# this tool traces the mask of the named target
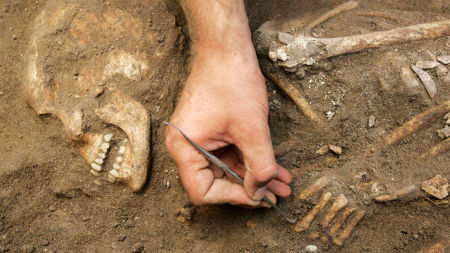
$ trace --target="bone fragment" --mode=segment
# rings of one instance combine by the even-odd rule
[[[448,181],[446,177],[444,176],[438,175],[422,183],[421,188],[423,190],[429,194],[439,199],[443,199],[448,196]]]
[[[450,135],[450,128],[447,124],[443,129],[437,130],[437,133],[440,138],[445,139],[443,138],[448,138]]]
[[[315,152],[315,153],[319,155],[325,155],[330,149],[329,145],[324,145],[319,149]]]
[[[312,108],[310,104],[306,99],[306,98],[301,95],[300,91],[291,84],[283,79],[277,78],[274,73],[269,70],[269,66],[261,63],[261,68],[265,76],[269,79],[274,83],[288,95],[295,104],[303,113],[306,117],[315,122],[320,122],[320,118]]]
[[[348,216],[353,213],[356,209],[354,208],[347,208],[336,218],[335,222],[330,229],[329,234],[333,236],[334,235],[335,235],[344,223]]]
[[[436,84],[429,74],[423,70],[413,65],[411,65],[411,67],[413,70],[418,76],[424,85],[430,97],[432,98],[436,95],[437,91]]]
[[[421,158],[430,157],[445,153],[446,152],[450,150],[450,138],[448,138],[433,147],[428,151],[421,155]]]
[[[314,183],[307,188],[301,191],[300,196],[300,200],[304,201],[305,200],[309,197],[316,194],[322,189],[330,183],[330,181],[328,177],[324,176],[320,178]]]
[[[378,202],[385,202],[402,199],[406,197],[410,194],[417,190],[417,186],[413,184],[406,187],[400,189],[395,192],[391,195],[387,194],[376,197],[375,200]]]
[[[336,155],[341,155],[342,153],[342,148],[338,146],[333,145],[329,145],[330,150],[334,152],[332,153],[338,154]]]
[[[345,207],[348,203],[348,199],[342,194],[340,194],[333,203],[332,205],[324,217],[321,224],[324,228],[328,227],[328,226],[333,219],[339,211]]]
[[[439,56],[438,55],[437,60],[440,62],[445,65],[450,64],[450,55],[446,55],[444,56]]]
[[[344,12],[352,10],[359,6],[359,2],[354,1],[350,1],[336,7],[322,15],[304,28],[305,33],[310,33],[310,32],[313,28],[329,19],[338,15]]]
[[[403,125],[397,128],[387,135],[382,138],[377,144],[375,144],[377,150],[385,149],[389,146],[394,145],[398,143],[402,140],[429,124],[440,118],[448,112],[450,111],[450,100],[440,105],[434,107],[424,112],[417,115]]]
[[[408,42],[442,37],[450,35],[450,20],[441,21],[416,25],[394,29],[386,31],[376,32],[366,34],[335,38],[316,38],[300,35],[294,38],[294,43],[285,44],[274,41],[271,45],[268,53],[276,54],[280,52],[287,55],[287,61],[279,61],[281,57],[271,57],[277,60],[279,66],[292,69],[300,65],[312,65],[321,60],[340,55],[357,52],[369,49],[398,44]]]
[[[134,191],[139,191],[144,184],[147,178],[147,173],[149,153],[149,141],[150,121],[148,112],[142,104],[128,96],[118,90],[113,90],[103,107],[95,110],[96,115],[104,122],[115,125],[122,129],[126,134],[129,140],[125,147],[128,151],[123,158],[123,161],[118,171],[119,175],[117,180],[125,183]]]
[[[333,243],[338,246],[342,246],[346,239],[350,236],[352,232],[355,227],[364,216],[366,213],[366,211],[364,210],[359,210],[361,211],[357,211],[356,213],[348,223],[346,227],[340,232],[338,237],[334,238],[333,239]]]
[[[308,214],[300,221],[295,225],[294,230],[297,232],[301,232],[307,230],[312,222],[316,216],[320,211],[328,202],[331,199],[332,195],[330,192],[324,192],[318,202]]]
[[[423,69],[432,69],[438,66],[439,64],[438,62],[434,61],[420,61],[416,62],[415,66],[418,68]]]

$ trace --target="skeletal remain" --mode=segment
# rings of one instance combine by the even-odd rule
[[[329,145],[330,150],[334,152],[332,153],[338,154],[336,155],[341,155],[342,153],[342,148],[338,146],[333,145]]]
[[[357,52],[373,48],[420,40],[437,38],[450,35],[450,20],[441,21],[416,25],[394,29],[386,31],[336,38],[316,38],[302,35],[294,36],[288,39],[283,39],[286,43],[274,41],[267,45],[261,45],[257,46],[260,52],[265,50],[265,55],[271,55],[271,59],[279,64],[277,65],[287,68],[292,68],[303,65],[312,65],[321,60],[340,55]],[[280,53],[287,56],[288,57],[280,57]],[[259,34],[265,31],[260,29]],[[289,37],[284,34],[283,37]]]
[[[291,99],[294,103],[303,113],[306,117],[315,122],[320,122],[321,120],[317,114],[312,108],[310,104],[306,99],[306,98],[302,96],[299,90],[297,89],[290,83],[281,78],[277,78],[275,74],[271,71],[268,63],[263,61],[262,60],[261,64],[261,69],[265,76],[269,79],[284,91]]]
[[[376,201],[379,202],[385,202],[402,199],[406,197],[417,190],[418,189],[416,185],[413,184],[406,187],[400,189],[395,192],[391,195],[389,194],[381,195],[375,198]]]
[[[392,20],[398,22],[403,22],[410,23],[410,21],[403,18],[401,18],[393,14],[380,11],[367,11],[365,12],[358,12],[357,15],[364,16],[375,17],[379,17]]]
[[[333,203],[324,217],[321,223],[322,227],[327,228],[330,223],[339,211],[345,207],[348,203],[348,199],[342,194],[340,194]]]
[[[433,147],[429,150],[423,154],[422,153],[421,158],[430,157],[435,156],[439,154],[442,154],[450,150],[450,138],[448,138]]]
[[[324,145],[319,149],[315,152],[315,153],[319,155],[325,155],[330,149],[329,145]]]
[[[372,151],[381,150],[386,148],[389,146],[394,145],[417,131],[427,125],[437,120],[450,111],[450,100],[440,105],[434,107],[424,112],[417,115],[403,125],[395,129],[390,133],[386,135],[381,139],[374,144],[374,148],[371,148]]]
[[[300,200],[304,201],[305,200],[309,197],[316,194],[317,193],[322,189],[327,186],[330,182],[330,180],[328,177],[324,176],[320,178],[314,183],[307,188],[301,191],[300,196]]]
[[[437,91],[436,84],[429,74],[423,70],[413,65],[411,65],[411,67],[413,70],[418,76],[424,85],[430,97],[432,98],[436,95]]]
[[[24,56],[25,63],[24,95],[28,103],[37,114],[50,114],[58,118],[63,124],[69,139],[77,145],[92,174],[98,177],[101,166],[108,155],[113,133],[99,134],[111,127],[96,123],[94,111],[102,102],[103,122],[118,126],[125,132],[130,140],[123,151],[124,159],[118,174],[120,181],[128,183],[131,189],[138,191],[146,179],[149,148],[149,116],[145,108],[138,102],[118,91],[114,92],[114,86],[125,87],[132,81],[134,86],[141,80],[147,79],[147,74],[150,70],[150,58],[157,59],[153,55],[147,56],[149,44],[153,43],[153,34],[144,32],[145,21],[133,16],[127,12],[113,7],[103,8],[103,1],[91,1],[93,6],[97,5],[101,11],[92,13],[79,1],[67,1],[49,0],[41,12],[33,22],[28,50]],[[90,52],[100,50],[102,54],[94,53],[81,57],[75,62],[72,57],[80,52]],[[116,75],[121,75],[125,81],[110,82]],[[60,64],[65,58],[75,63],[68,66]],[[168,31],[166,40],[179,34]],[[129,122],[128,124],[111,119],[120,117]],[[55,49],[58,53],[48,54],[49,47]],[[128,35],[127,40],[121,40],[125,31]],[[165,56],[160,52],[154,52],[159,57]],[[64,46],[59,45],[59,41],[64,41]],[[74,81],[73,72],[78,74]],[[123,102],[122,107],[116,101]],[[113,107],[116,111],[107,111]],[[120,98],[108,99],[115,96]],[[98,99],[101,94],[102,99]]]
[[[439,64],[438,62],[434,61],[419,61],[417,62],[416,62],[415,66],[420,69],[432,69],[438,66]]]
[[[357,210],[354,208],[346,208],[343,212],[338,215],[334,223],[330,229],[329,233],[331,236],[335,235],[344,223],[348,216]]]
[[[297,232],[301,232],[307,230],[312,222],[316,216],[323,208],[328,202],[331,199],[332,195],[330,192],[324,192],[318,202],[308,214],[301,220],[295,225],[294,230]]]
[[[444,56],[439,56],[438,55],[437,60],[440,62],[445,65],[450,64],[450,55],[446,55]]]
[[[443,199],[448,196],[448,181],[446,177],[444,176],[438,175],[428,180],[423,182],[420,188],[429,194],[439,199]]]
[[[437,133],[439,137],[445,139],[443,138],[448,138],[450,135],[450,128],[447,124],[443,129],[437,130]]]
[[[351,234],[353,230],[362,218],[365,216],[366,212],[365,210],[359,210],[361,211],[357,211],[350,221],[348,223],[344,229],[340,232],[338,237],[334,238],[333,239],[333,243],[338,246],[342,246],[345,241]]]
[[[118,174],[117,180],[126,183],[132,189],[136,191],[142,188],[145,182],[147,173],[149,149],[149,138],[150,122],[148,113],[144,106],[118,90],[111,92],[111,97],[106,105],[95,110],[96,115],[103,121],[117,126],[125,132],[129,140],[126,145],[127,152],[125,153],[119,170],[117,170]]]

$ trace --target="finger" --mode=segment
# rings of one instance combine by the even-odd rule
[[[280,181],[285,183],[286,184],[290,184],[292,181],[292,177],[290,172],[282,166],[280,165],[278,165],[278,174],[276,178],[277,179]]]
[[[267,186],[267,190],[275,194],[276,195],[284,198],[289,196],[291,193],[291,189],[287,184],[276,179],[273,179]]]
[[[236,145],[242,151],[246,171],[244,179],[244,187],[249,197],[256,201],[260,200],[264,195],[266,190],[266,186],[270,180],[276,177],[278,173],[278,165],[276,164],[268,126],[267,122],[261,121],[257,121],[250,123],[240,124],[232,129],[231,134],[232,138]]]
[[[277,200],[276,196],[271,192],[267,191],[266,191],[265,195],[272,203],[276,204]],[[268,203],[264,201],[261,201],[261,204],[258,206],[262,207],[271,208],[272,206]]]

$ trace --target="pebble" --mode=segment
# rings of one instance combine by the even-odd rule
[[[442,56],[438,56],[437,59],[439,61],[443,64],[445,64],[445,65],[450,63],[450,55],[444,55]]]
[[[316,252],[318,251],[318,247],[315,245],[307,245],[305,248],[306,252]]]
[[[50,205],[48,209],[51,213],[52,212],[56,211],[56,207],[55,207],[51,205],[51,207]]]
[[[51,243],[49,241],[45,239],[46,240],[43,240],[41,244],[43,245],[41,246],[47,246]]]
[[[134,244],[132,248],[134,250],[131,252],[136,253],[140,253],[144,251],[144,245],[141,243],[138,243]]]
[[[368,124],[369,128],[374,127],[375,123],[375,118],[376,120],[375,116],[371,115],[370,117],[369,115]]]

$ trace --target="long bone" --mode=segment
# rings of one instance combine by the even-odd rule
[[[319,212],[321,211],[328,202],[331,199],[332,195],[330,192],[324,192],[318,202],[308,214],[301,220],[295,225],[294,229],[296,232],[300,232],[304,231],[308,229],[311,223]]]
[[[441,21],[421,24],[384,31],[336,38],[317,38],[301,35],[295,36],[285,33],[278,33],[278,43],[272,43],[269,50],[268,55],[274,62],[278,62],[278,65],[289,68],[293,68],[299,65],[312,65],[321,60],[336,56],[350,53],[359,52],[364,50],[414,41],[444,37],[450,35],[450,20]]]
[[[338,237],[334,238],[333,239],[333,243],[338,246],[342,246],[344,242],[351,234],[353,230],[362,218],[365,216],[366,212],[365,210],[360,210],[356,212],[356,213],[348,223],[346,227],[340,232]]]

